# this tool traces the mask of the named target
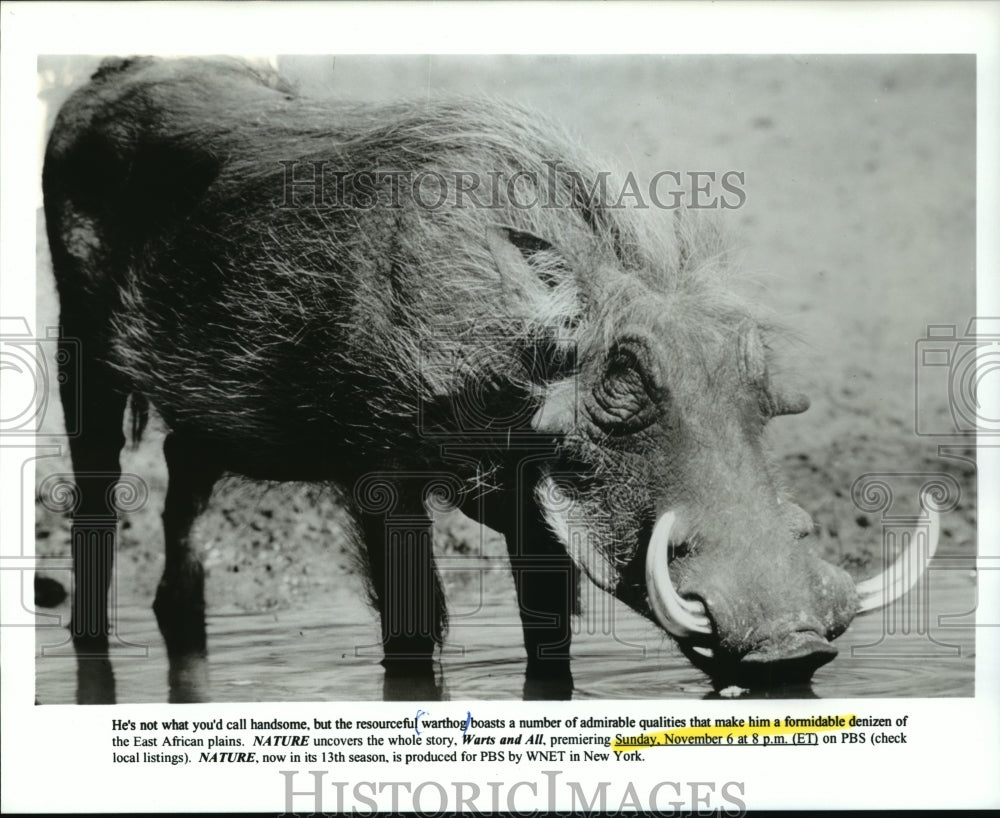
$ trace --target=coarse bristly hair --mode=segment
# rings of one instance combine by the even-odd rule
[[[89,90],[66,106],[49,148],[52,164],[76,138],[96,131],[118,154],[111,173],[128,164],[133,220],[118,241],[129,247],[111,271],[92,274],[115,284],[110,361],[132,389],[149,397],[169,421],[224,439],[254,440],[279,449],[328,427],[326,437],[376,460],[394,457],[427,431],[413,428],[418,415],[435,428],[460,434],[450,417],[456,395],[478,390],[496,398],[530,392],[532,377],[523,362],[549,356],[549,365],[567,348],[598,357],[624,322],[652,322],[665,298],[695,304],[702,331],[731,333],[747,310],[725,286],[729,262],[725,242],[712,220],[679,211],[612,206],[586,201],[568,180],[573,173],[589,189],[608,170],[608,190],[620,187],[621,171],[591,157],[557,125],[538,113],[507,102],[479,99],[423,99],[379,106],[310,101],[261,68],[203,61],[168,63],[140,59],[102,66]],[[519,200],[543,193],[554,207],[517,207],[501,184],[497,207],[458,206],[456,189],[449,182],[440,208],[420,207],[406,182],[400,190],[400,207],[365,207],[354,188],[339,208],[298,196],[285,208],[286,161],[301,169],[320,161],[336,172],[389,171],[496,174],[505,180],[520,174]],[[499,267],[485,236],[499,227],[544,241],[521,249],[525,263],[517,281]],[[554,162],[559,163],[555,189],[539,191]]]

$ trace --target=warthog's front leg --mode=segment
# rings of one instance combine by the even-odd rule
[[[577,572],[564,547],[547,526],[536,504],[528,497],[524,497],[519,511],[512,514],[505,532],[517,594],[527,654],[525,698],[569,698],[573,685],[570,665],[571,621],[577,584]]]
[[[444,596],[434,562],[431,520],[419,498],[404,495],[390,513],[359,513],[358,518],[368,562],[373,602],[379,610],[384,657],[383,662],[387,680],[394,676],[432,678],[434,673],[433,654],[442,641],[446,620]]]

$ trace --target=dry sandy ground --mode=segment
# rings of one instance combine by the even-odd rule
[[[946,57],[698,58],[338,58],[281,60],[282,68],[310,94],[373,100],[452,93],[493,95],[536,107],[570,127],[594,152],[606,154],[644,179],[661,169],[745,172],[746,206],[719,214],[744,259],[746,292],[767,305],[790,330],[783,344],[785,369],[813,399],[810,412],[773,423],[772,446],[795,497],[817,522],[816,538],[825,555],[859,574],[873,573],[872,558],[881,552],[881,511],[866,511],[851,501],[851,485],[862,475],[887,472],[896,497],[888,514],[916,513],[916,489],[928,473],[948,473],[962,486],[959,506],[945,516],[942,550],[969,554],[976,544],[975,468],[971,448],[960,439],[919,436],[914,433],[915,351],[929,324],[957,324],[960,336],[974,310],[974,64],[970,59]],[[315,487],[255,485],[234,479],[221,485],[196,530],[208,573],[210,610],[260,610],[307,606],[353,571],[336,497]],[[151,602],[161,565],[160,513],[166,473],[158,450],[162,432],[154,425],[139,450],[125,452],[124,469],[140,474],[152,487],[148,506],[124,519],[119,555],[120,587]],[[936,371],[930,387],[922,380],[922,422],[935,431],[951,430],[947,389]],[[68,554],[68,521],[37,504],[38,553]],[[52,104],[94,63],[85,59],[44,62],[51,86],[42,96]],[[438,521],[440,550],[479,548],[480,528],[455,515]],[[57,312],[43,233],[39,231],[38,327],[55,323]],[[39,459],[38,477],[69,468],[66,458]],[[55,405],[45,416],[45,432],[60,434],[61,414]],[[485,534],[486,552],[502,556],[498,537]],[[956,444],[949,457],[939,455],[938,443]]]

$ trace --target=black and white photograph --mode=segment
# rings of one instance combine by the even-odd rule
[[[5,715],[13,695],[39,725],[74,724],[72,744],[104,775],[134,782],[87,809],[134,809],[130,787],[219,776],[227,789],[203,800],[177,790],[161,808],[285,811],[537,809],[663,810],[997,804],[995,780],[950,796],[940,780],[897,800],[873,789],[885,764],[923,776],[949,743],[979,745],[986,770],[997,752],[996,559],[996,450],[1000,323],[994,276],[997,161],[982,159],[997,50],[899,44],[741,49],[556,48],[448,45],[440,33],[396,50],[289,40],[200,34],[154,47],[105,34],[78,48],[36,46],[33,75],[4,74],[5,108],[15,91],[32,106],[17,127],[29,152],[4,176],[4,209],[16,207],[20,269],[4,260],[2,448],[6,502],[3,534]],[[797,766],[862,766],[860,789],[829,799],[805,794],[818,769],[781,793],[770,752]],[[288,22],[380,19],[378,4],[354,18],[319,3],[257,18]],[[53,797],[11,811],[66,809]],[[5,780],[16,734],[4,730]]]
[[[977,504],[969,393],[958,390],[977,361],[964,317],[974,314],[974,61],[967,56],[497,57],[56,58],[39,60],[42,79],[74,88],[54,114],[46,155],[39,271],[58,306],[62,413],[76,429],[68,455],[38,464],[39,534],[55,556],[73,554],[76,588],[114,586],[117,617],[108,675],[80,676],[79,700],[162,701],[165,656],[174,700],[423,697],[617,697],[733,695],[920,696],[972,694],[974,583],[968,569],[923,575],[935,555],[972,562]],[[80,652],[109,650],[105,602],[73,602],[70,633]],[[115,649],[153,644],[135,682],[114,684]],[[44,639],[67,634],[39,629],[39,701],[58,696]],[[920,338],[928,326],[948,323],[953,333]]]

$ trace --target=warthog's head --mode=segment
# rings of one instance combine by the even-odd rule
[[[831,641],[843,633],[859,610],[881,604],[870,594],[860,595],[848,573],[817,557],[811,546],[812,518],[786,496],[765,450],[764,427],[774,417],[804,412],[809,400],[779,384],[772,374],[762,329],[741,303],[693,285],[659,290],[635,275],[608,266],[586,277],[585,306],[572,326],[573,347],[559,376],[546,382],[533,423],[536,430],[556,436],[559,454],[535,492],[547,521],[579,565],[598,584],[675,636],[687,656],[719,682],[753,684],[803,680],[838,653]],[[513,276],[518,258],[494,239],[494,254]],[[557,265],[533,261],[551,272]],[[880,580],[868,584],[881,590]]]

